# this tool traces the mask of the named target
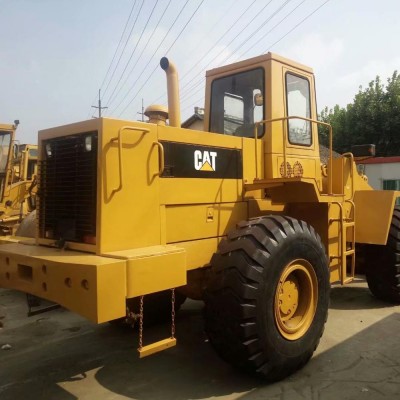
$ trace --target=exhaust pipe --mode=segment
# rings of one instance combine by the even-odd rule
[[[168,104],[168,108],[169,122],[170,126],[181,127],[180,109],[179,88],[178,74],[175,66],[167,57],[163,57],[160,61],[160,65],[162,69],[166,72],[167,80]]]

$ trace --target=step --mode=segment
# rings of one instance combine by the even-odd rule
[[[142,347],[143,348],[138,349],[139,354],[139,358],[143,358],[153,354],[167,349],[171,347],[176,346],[177,340],[176,342],[176,338],[168,338],[150,344]]]

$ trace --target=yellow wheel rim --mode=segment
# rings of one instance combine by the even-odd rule
[[[307,261],[303,259],[298,259],[289,263],[284,269],[279,280],[275,295],[275,301],[274,308],[276,324],[281,335],[289,340],[296,340],[302,337],[307,331],[311,325],[317,308],[318,289],[317,278],[314,270],[311,264]]]

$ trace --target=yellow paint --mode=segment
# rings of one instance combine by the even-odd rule
[[[143,358],[164,350],[168,349],[168,348],[176,346],[177,340],[176,342],[176,338],[167,338],[151,344],[144,346],[143,347],[138,349],[139,354],[139,358]]]
[[[356,237],[356,242],[360,243],[381,244],[381,245],[386,244],[386,240],[388,235],[389,230],[396,197],[400,197],[400,192],[375,190],[377,191],[360,190],[355,193],[354,199],[356,207],[356,217],[355,221]]]
[[[317,308],[318,300],[318,281],[313,266],[307,261],[303,259],[300,259],[291,261],[284,269],[281,275],[276,289],[274,306],[274,310],[276,325],[282,336],[288,340],[297,340],[305,334],[311,325]]]
[[[249,218],[250,218],[262,215],[277,214],[284,214],[285,208],[285,204],[281,204],[277,203],[277,204],[272,203],[271,198],[260,199],[255,198],[249,199],[248,203],[249,209]]]
[[[103,253],[160,244],[160,237],[159,178],[156,174],[159,170],[158,148],[152,144],[157,141],[157,125],[134,122],[103,119],[101,126],[99,157],[100,172],[98,182],[99,191],[98,196],[98,209],[97,226],[101,228],[98,233],[98,252]],[[118,144],[112,139],[118,135],[119,129],[124,126],[131,126],[137,128],[144,128],[143,132],[125,130],[122,134],[122,148],[123,188],[115,193],[114,188],[118,187],[120,182]]]
[[[96,323],[103,322],[125,316],[126,276],[126,261],[72,251],[61,250],[45,247],[13,243],[0,245],[0,287],[17,288],[22,291],[58,303]]]
[[[140,259],[129,259],[127,263],[127,297],[134,297],[152,293],[171,288],[182,286],[186,284],[186,256],[184,250],[178,253],[166,254]],[[157,279],[153,278],[157,275]]]
[[[187,270],[191,270],[196,269],[200,267],[208,267],[211,259],[212,254],[217,251],[218,244],[221,238],[208,238],[210,239],[205,239],[182,242],[179,243],[179,247],[186,249],[186,257],[187,255],[186,264]]]
[[[225,236],[229,231],[233,229],[238,221],[246,219],[248,214],[246,202],[239,202],[235,203],[217,203],[213,205],[206,204],[202,205],[192,205],[170,206],[166,206],[166,217],[167,243],[174,243],[199,239]]]
[[[202,180],[194,178],[162,178],[159,183],[159,192],[161,204],[170,205],[174,205],[222,203],[241,201],[242,199],[243,184],[241,180],[207,179]]]
[[[126,297],[129,298],[148,294],[171,288],[182,286],[186,284],[186,254],[185,249],[169,245],[167,246],[151,246],[144,248],[113,252],[102,254],[106,257],[120,258],[126,260]],[[157,275],[157,279],[153,278]]]

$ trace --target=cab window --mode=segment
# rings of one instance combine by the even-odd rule
[[[0,173],[4,173],[6,172],[7,162],[8,162],[9,150],[11,142],[11,132],[5,131],[4,131],[0,133]]]
[[[264,92],[264,71],[261,67],[253,70],[247,71],[214,80],[212,84],[211,95],[210,131],[223,134],[245,137],[254,137],[254,124],[264,119],[264,101],[265,97]],[[258,129],[258,135],[262,136],[265,127],[261,125]]]
[[[287,72],[286,77],[286,89],[287,111],[287,116],[295,116],[311,118],[310,95],[310,85],[307,79]],[[306,146],[310,146],[312,143],[311,126],[311,122],[300,119],[290,119],[288,122],[288,139],[291,144]]]
[[[7,167],[10,147],[11,143],[11,132],[7,131],[1,131],[0,134],[0,198],[2,201],[5,187],[5,183],[7,171]]]

